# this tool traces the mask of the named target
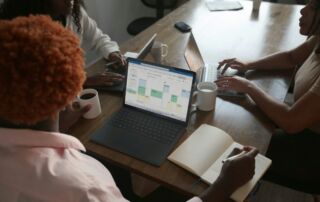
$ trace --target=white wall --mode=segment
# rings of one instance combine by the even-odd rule
[[[133,20],[140,17],[145,16],[155,16],[155,10],[147,7],[142,4],[140,0],[85,0],[86,5],[89,16],[96,20],[100,28],[118,42],[122,42],[126,40],[130,37],[126,30],[127,25]],[[0,0],[1,4],[4,0]]]
[[[115,41],[121,43],[127,40],[131,37],[127,32],[126,28],[133,20],[143,16],[155,16],[155,10],[151,8],[144,6],[140,0],[86,0],[85,2],[88,14],[92,18],[96,21],[99,27],[103,32],[107,34]],[[92,52],[86,52],[86,63],[89,64],[93,61],[98,57],[99,57],[98,53]]]
[[[126,29],[129,23],[138,18],[144,16],[155,16],[155,10],[147,7],[142,4],[140,0],[88,0],[85,1],[87,8],[88,14],[97,21],[98,24],[101,29],[115,40],[119,42],[122,42],[128,39],[131,36],[127,33]]]

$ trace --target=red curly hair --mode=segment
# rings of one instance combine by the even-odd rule
[[[30,16],[28,17],[19,17],[10,21],[0,20],[0,119],[6,120],[15,124],[22,124],[33,125],[49,118],[53,118],[56,114],[75,98],[82,89],[82,86],[85,79],[83,53],[80,47],[78,38],[69,30],[65,29],[58,23],[52,21],[50,17],[46,16]]]

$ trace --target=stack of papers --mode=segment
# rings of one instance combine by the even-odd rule
[[[240,2],[231,0],[207,0],[206,3],[207,6],[210,11],[217,11],[234,10],[239,10],[243,8]]]

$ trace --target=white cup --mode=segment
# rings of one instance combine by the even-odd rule
[[[211,111],[215,109],[216,98],[217,94],[217,90],[218,88],[216,84],[212,82],[202,82],[197,85],[197,91],[192,95],[197,97],[196,102],[196,103],[192,105],[195,106],[200,110],[203,111]]]
[[[164,44],[158,41],[155,41],[152,47],[151,52],[151,53],[154,58],[156,63],[161,63],[163,60],[168,54],[168,45],[166,44]]]
[[[84,89],[80,94],[76,100],[79,102],[81,108],[87,105],[90,105],[91,107],[89,111],[83,115],[83,118],[89,119],[93,119],[97,117],[101,114],[101,107],[99,99],[98,91],[94,89]]]
[[[262,0],[253,0],[253,10],[255,11],[259,11],[261,3]]]

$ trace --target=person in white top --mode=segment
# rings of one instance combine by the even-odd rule
[[[11,202],[29,201],[36,202],[51,202],[55,201],[72,202],[123,202],[128,201],[123,196],[114,181],[109,171],[98,161],[80,151],[85,151],[84,146],[75,137],[59,133],[59,123],[58,119],[60,110],[72,102],[81,90],[85,79],[84,64],[78,38],[71,32],[52,20],[47,16],[41,16],[19,17],[12,20],[0,20],[0,160],[0,201]],[[235,159],[225,162],[218,180],[199,196],[189,200],[190,202],[205,201],[226,201],[233,192],[253,177],[255,166],[255,157],[258,152],[255,148],[246,147],[234,151],[232,155],[245,150],[246,154]]]
[[[223,77],[215,81],[221,90],[231,90],[246,93],[252,98],[259,107],[282,131],[276,133],[273,137],[267,155],[274,161],[268,173],[273,175],[273,181],[299,190],[311,193],[320,194],[320,188],[319,184],[320,178],[320,162],[318,157],[320,144],[320,38],[320,1],[316,0],[310,0],[306,6],[300,11],[301,17],[299,22],[301,34],[309,37],[304,43],[292,50],[276,53],[255,61],[244,62],[235,58],[225,60],[221,62],[218,68],[223,68],[222,73],[229,68],[245,71],[250,70],[265,70],[284,69],[293,70],[297,67],[299,68],[294,79],[293,104],[290,106],[275,99],[270,96],[254,83],[246,79],[238,77]]]
[[[117,43],[111,40],[109,36],[103,33],[97,26],[96,22],[88,16],[84,8],[84,4],[83,0],[34,0],[30,1],[20,0],[4,0],[0,7],[0,19],[12,19],[19,16],[25,16],[43,14],[50,15],[52,19],[58,21],[66,27],[72,30],[79,38],[81,43],[85,41],[91,48],[100,52],[103,57],[111,62],[114,61],[118,63],[113,67],[125,68],[126,64],[126,60],[120,52],[119,48]],[[118,82],[123,80],[123,76],[118,74],[105,72],[86,79],[85,86],[93,86],[102,85],[111,86]]]
[[[111,62],[113,61],[118,62],[112,66],[115,68],[126,68],[126,60],[120,52],[119,48],[116,42],[112,41],[109,36],[103,33],[97,26],[96,22],[88,16],[84,8],[84,4],[83,0],[34,0],[30,1],[20,0],[4,0],[2,4],[0,4],[0,19],[5,19],[9,20],[19,16],[25,16],[43,14],[52,16],[51,18],[59,22],[72,31],[77,35],[81,43],[85,41],[93,49],[99,51],[102,56]],[[86,78],[85,87],[102,86],[111,86],[124,80],[124,76],[116,73],[106,72],[102,72],[102,73]],[[61,113],[61,131],[65,132],[85,113],[89,110],[90,106],[86,106],[82,108],[79,107],[75,108],[71,106],[67,106],[64,113]]]

